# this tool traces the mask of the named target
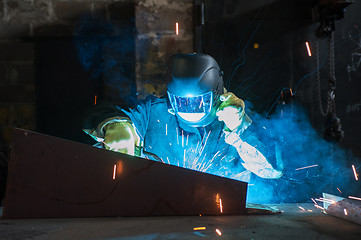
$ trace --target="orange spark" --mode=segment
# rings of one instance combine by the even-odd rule
[[[216,229],[217,234],[220,236],[222,235],[222,232],[218,229]]]
[[[305,209],[303,207],[299,206],[298,205],[299,208],[305,211]]]
[[[113,168],[113,179],[117,178],[116,177],[116,163]]]
[[[197,227],[193,228],[194,231],[201,230],[206,230],[206,227]]]
[[[94,105],[98,104],[97,103],[97,95],[95,95],[94,98]]]
[[[350,199],[359,200],[361,201],[361,198],[350,196],[349,197]]]
[[[352,167],[353,171],[356,181],[358,181],[358,173],[357,175],[355,167],[353,164]]]
[[[348,210],[344,209],[344,214],[347,215],[347,211]]]
[[[320,209],[324,210],[324,208],[316,204],[314,204],[315,207]]]
[[[220,200],[220,212],[223,213],[223,210],[222,199],[218,199]]]
[[[341,193],[342,193],[340,189],[338,187],[337,190]]]
[[[176,24],[176,35],[179,35],[179,25],[177,21]]]
[[[309,56],[312,56],[311,50],[309,44],[309,42],[305,42],[307,50]]]

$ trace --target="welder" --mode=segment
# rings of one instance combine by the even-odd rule
[[[162,98],[150,97],[133,108],[123,109],[113,106],[103,106],[102,114],[97,113],[90,117],[89,124],[84,130],[100,143],[106,149],[148,158],[170,164],[202,171],[249,182],[252,173],[262,178],[278,178],[282,176],[282,172],[269,162],[268,158],[275,157],[274,152],[270,155],[253,130],[255,125],[246,113],[244,101],[225,89],[222,76],[223,74],[214,58],[205,54],[175,54],[170,59],[166,76],[167,86],[167,96]]]

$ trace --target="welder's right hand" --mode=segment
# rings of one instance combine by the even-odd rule
[[[140,154],[138,150],[140,139],[138,135],[132,125],[130,121],[122,121],[118,122],[111,122],[107,124],[103,127],[104,135],[104,139],[103,143],[106,149],[126,154],[139,156]]]

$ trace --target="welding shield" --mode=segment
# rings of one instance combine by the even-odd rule
[[[168,65],[167,82],[167,87],[168,97],[172,107],[172,111],[176,114],[179,120],[190,126],[197,127],[202,127],[211,123],[216,117],[216,111],[220,103],[219,98],[222,93],[223,95],[223,81],[222,77],[223,73],[219,68],[218,64],[211,56],[203,54],[176,54],[171,57]]]
[[[211,91],[201,95],[195,96],[189,96],[185,97],[177,96],[168,91],[168,96],[170,100],[172,107],[177,115],[182,119],[187,122],[194,123],[199,122],[206,118],[211,112],[213,103],[213,94]]]

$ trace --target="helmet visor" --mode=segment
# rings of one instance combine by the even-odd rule
[[[168,95],[173,109],[178,116],[189,122],[198,122],[209,114],[211,110],[212,106],[213,96],[213,92],[211,91],[201,95],[195,96],[180,97],[173,94],[168,91]]]

